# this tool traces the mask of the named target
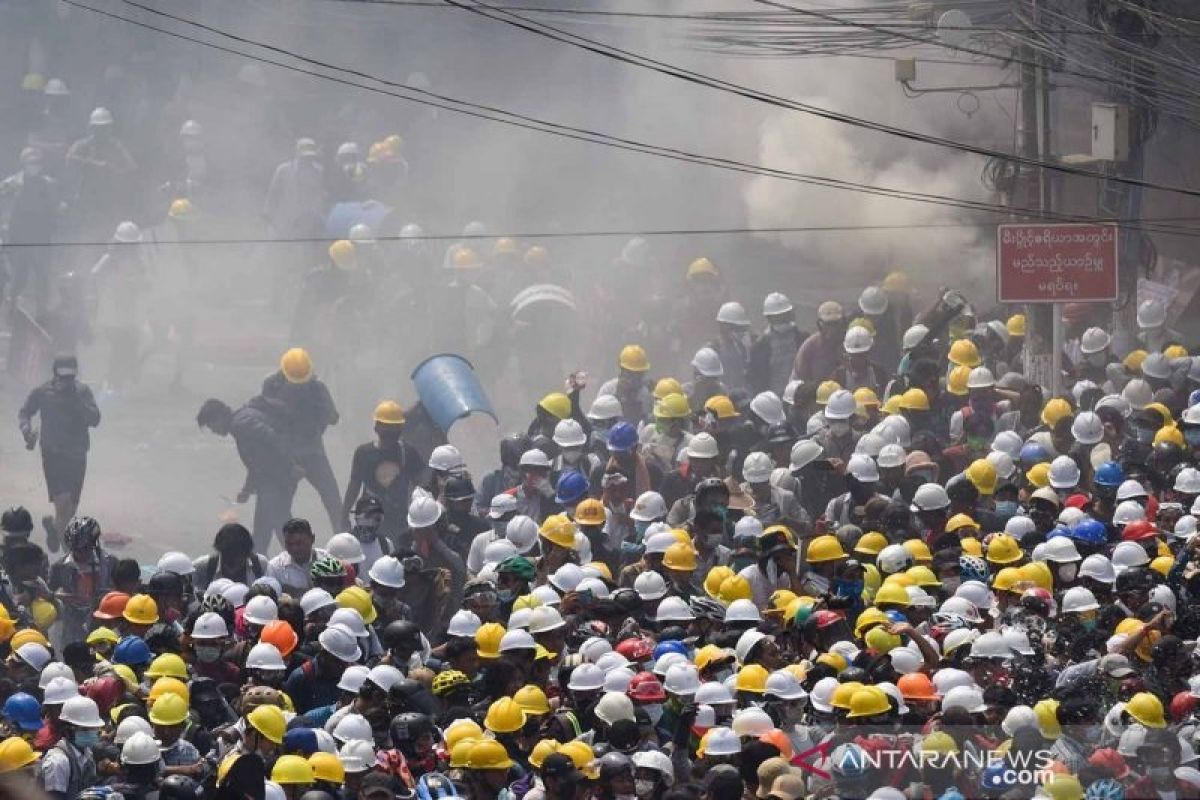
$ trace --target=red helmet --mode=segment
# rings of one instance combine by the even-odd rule
[[[660,703],[665,701],[666,697],[664,688],[657,676],[650,672],[639,672],[630,681],[627,693],[631,700],[650,703]]]
[[[653,654],[655,644],[653,640],[643,637],[622,640],[616,647],[616,651],[631,662],[645,662],[650,660]]]
[[[822,609],[814,613],[812,617],[818,628],[822,629],[834,624],[845,619],[845,615],[843,613],[826,609]]]
[[[1115,778],[1119,780],[1127,776],[1129,772],[1129,768],[1123,756],[1116,750],[1112,748],[1103,748],[1095,750],[1088,760],[1090,765],[1104,769]]]
[[[1122,541],[1128,541],[1139,542],[1155,538],[1158,534],[1158,530],[1154,524],[1147,520],[1136,520],[1125,525],[1122,534]]]
[[[126,688],[123,682],[119,677],[109,676],[103,676],[86,680],[81,688],[81,693],[95,702],[101,714],[106,715],[117,702],[123,697]]]
[[[1077,493],[1069,496],[1064,503],[1064,507],[1069,507],[1076,508],[1080,510],[1085,510],[1087,506],[1091,503],[1091,499],[1086,494]]]
[[[1172,720],[1176,722],[1181,722],[1190,717],[1197,707],[1197,698],[1193,695],[1187,689],[1176,694],[1172,699],[1169,705],[1169,713]]]

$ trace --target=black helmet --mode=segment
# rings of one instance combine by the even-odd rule
[[[766,437],[769,444],[784,444],[793,442],[796,438],[796,433],[790,424],[784,422],[771,425],[767,430]]]
[[[443,491],[443,499],[450,501],[474,499],[475,494],[475,488],[469,476],[454,476],[446,482]]]
[[[514,433],[506,436],[500,441],[500,458],[503,465],[514,469],[518,467],[521,455],[529,449],[529,439],[525,434]]]
[[[710,477],[701,480],[697,485],[694,493],[698,497],[705,492],[714,491],[722,492],[728,496],[730,491],[729,487],[722,479],[715,477]]]
[[[159,787],[158,796],[160,800],[197,800],[202,796],[200,787],[192,778],[182,775],[170,775],[163,780]]]
[[[94,518],[83,516],[74,518],[68,523],[63,533],[63,538],[67,548],[73,550],[94,547],[98,543],[101,533],[100,525]]]
[[[181,594],[184,589],[183,577],[173,572],[158,572],[151,576],[147,584],[147,593],[153,595],[162,595]]]
[[[353,508],[354,515],[361,515],[374,512],[383,513],[383,505],[379,499],[371,495],[362,495],[356,502]]]
[[[407,620],[398,620],[390,623],[384,627],[382,634],[383,644],[389,649],[405,649],[418,652],[423,646],[420,629],[415,623]]]
[[[399,747],[403,743],[413,742],[426,733],[432,734],[434,730],[432,718],[427,714],[415,712],[404,712],[394,716],[390,723],[389,730],[393,746]]]
[[[1132,591],[1150,591],[1154,585],[1154,578],[1152,572],[1142,567],[1134,567],[1123,570],[1116,576],[1115,591],[1121,593]]]
[[[599,774],[601,782],[608,782],[624,773],[633,774],[633,762],[629,757],[622,753],[614,751],[606,754],[599,759]]]
[[[4,511],[0,518],[0,529],[7,533],[14,534],[28,534],[33,530],[34,524],[30,513],[24,506],[14,506]]]
[[[321,790],[310,790],[299,796],[299,800],[335,800],[335,798],[328,792]]]

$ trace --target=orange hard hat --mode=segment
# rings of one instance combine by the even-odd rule
[[[274,645],[283,657],[288,658],[298,644],[298,635],[289,623],[283,620],[275,620],[270,622],[263,628],[259,638],[260,642]]]
[[[124,611],[130,599],[130,595],[122,592],[110,591],[103,596],[92,616],[96,619],[107,620],[114,620],[123,618]]]
[[[897,686],[905,700],[937,700],[939,696],[929,676],[923,673],[918,672],[903,675],[898,679]]]
[[[791,742],[786,733],[779,729],[775,728],[763,734],[759,737],[759,741],[773,745],[780,751],[780,757],[788,761],[792,759],[794,752]]]

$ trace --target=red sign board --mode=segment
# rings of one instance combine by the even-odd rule
[[[997,249],[997,276],[998,298],[1001,303],[1052,303],[1112,301],[1118,296],[1118,229],[1116,225],[1092,224],[1013,224],[998,226]]]

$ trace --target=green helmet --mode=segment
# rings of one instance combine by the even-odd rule
[[[340,560],[332,556],[328,556],[315,560],[310,566],[310,573],[314,578],[327,577],[344,577],[346,574],[345,566]]]

